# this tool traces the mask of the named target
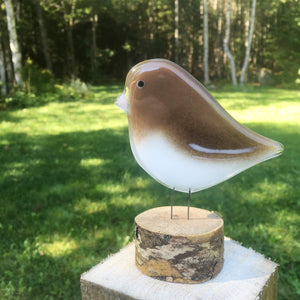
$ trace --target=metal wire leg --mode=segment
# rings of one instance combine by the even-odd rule
[[[190,204],[191,194],[191,190],[189,187],[188,201],[188,205],[187,216],[188,221],[189,220],[190,212]]]
[[[175,188],[173,188],[171,194],[171,219],[173,219],[173,207],[174,193]]]

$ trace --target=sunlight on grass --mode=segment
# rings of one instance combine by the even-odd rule
[[[6,170],[2,175],[5,176],[13,176],[17,177],[22,175],[25,169],[26,165],[27,164],[21,163],[12,163],[8,164],[5,164]]]
[[[148,177],[149,178],[136,177],[138,178],[132,178],[130,174],[127,172],[125,172],[122,179],[122,185],[127,187],[128,188],[132,188],[134,187],[138,189],[140,188],[141,189],[146,187],[150,184],[152,180]]]
[[[104,184],[96,184],[95,186],[95,190],[98,191],[104,192],[108,194],[112,193],[113,194],[119,194],[125,192],[127,192],[127,187],[123,185],[114,183],[112,182],[107,182]]]
[[[44,253],[44,254],[49,255],[53,257],[59,257],[72,253],[72,251],[78,248],[78,246],[74,240],[72,239],[65,239],[64,237],[64,239],[60,241],[56,241],[52,243],[45,243],[40,245],[41,251],[45,252]]]
[[[107,209],[107,204],[106,202],[92,201],[88,199],[84,198],[82,198],[74,204],[74,207],[75,211],[82,211],[88,213],[88,214],[96,212],[100,212]]]
[[[52,103],[46,107],[40,107],[20,110],[15,112],[14,115],[17,119],[22,119],[21,123],[13,121],[7,121],[1,122],[0,128],[4,130],[10,130],[11,126],[14,126],[12,132],[17,133],[25,133],[29,135],[52,134],[50,135],[78,131],[82,131],[99,130],[105,128],[119,129],[125,127],[127,122],[126,115],[117,109],[113,103],[103,106],[100,101],[91,103],[85,103],[80,107],[71,103]]]
[[[100,159],[82,159],[80,162],[81,165],[87,167],[95,166],[99,166],[105,164],[105,161]]]
[[[268,96],[263,94],[257,93],[256,96],[249,97],[248,93],[237,93],[233,94],[229,92],[221,92],[217,93],[217,98],[223,107],[228,110],[233,117],[242,123],[261,122],[265,123],[282,122],[290,123],[298,120],[300,112],[300,107],[298,102],[289,102],[288,99],[294,100],[296,98],[300,99],[300,92],[279,90],[275,89],[274,93]],[[278,97],[281,93],[285,94],[280,97]],[[281,101],[278,99],[284,99]],[[268,104],[266,106],[266,100]]]
[[[287,183],[278,181],[274,183],[270,182],[266,177],[264,181],[256,184],[255,187],[254,191],[246,191],[247,193],[247,198],[253,199],[253,201],[261,201],[268,202],[272,201],[277,198],[278,199],[279,199],[287,193],[290,188],[290,187]]]

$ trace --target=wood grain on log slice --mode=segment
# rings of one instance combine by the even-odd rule
[[[160,207],[148,210],[142,213],[135,218],[135,254],[136,266],[146,275],[165,281],[183,283],[197,283],[206,281],[213,278],[221,271],[224,261],[224,244],[223,219],[216,213],[201,209],[190,207],[190,219],[187,221],[187,207],[175,206],[173,219],[170,218],[170,207]]]

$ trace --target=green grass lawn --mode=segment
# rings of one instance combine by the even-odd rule
[[[114,100],[122,91],[122,86],[104,86],[94,88],[95,97],[91,100],[81,100],[61,103],[55,102],[38,107],[0,112],[0,299],[80,299],[80,275],[107,256],[117,251],[133,239],[134,216],[147,209],[158,206],[169,205],[170,191],[152,179],[136,163],[131,153],[128,137],[126,115],[114,106]],[[222,213],[225,223],[225,235],[240,242],[247,247],[251,247],[279,264],[279,299],[300,299],[300,235],[299,197],[300,193],[300,109],[300,92],[271,88],[249,88],[247,92],[228,90],[212,92],[222,105],[240,122],[261,134],[281,142],[285,147],[284,154],[280,157],[260,164],[219,185],[192,195],[192,205]],[[185,205],[186,194],[179,193],[175,194],[175,205]]]

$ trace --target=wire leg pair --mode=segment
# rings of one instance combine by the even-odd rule
[[[188,203],[187,212],[187,218],[189,221],[190,210],[190,206],[191,194],[191,190],[189,187],[188,200],[187,198]],[[171,194],[171,219],[173,219],[173,210],[174,194],[175,188],[173,188]]]

